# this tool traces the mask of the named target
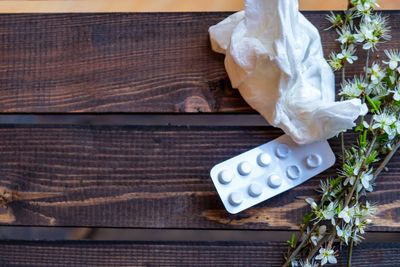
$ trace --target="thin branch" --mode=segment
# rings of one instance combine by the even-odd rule
[[[377,178],[387,165],[399,149],[400,147],[400,141],[398,141],[394,148],[392,150],[386,157],[384,160],[379,166],[376,170],[374,174],[374,180],[378,179]]]
[[[353,238],[351,238],[349,247],[348,248],[347,266],[347,267],[351,267],[352,263],[352,256],[353,252],[354,242]]]
[[[342,162],[344,166],[345,163],[345,145],[344,132],[341,132],[341,141],[342,157]],[[342,71],[342,86],[344,85],[346,76],[345,72],[346,70],[345,66],[343,66]]]
[[[290,255],[287,259],[283,266],[283,267],[287,267],[297,255],[301,250],[306,243],[310,238],[312,234],[316,229],[317,228],[317,224],[315,224],[310,231],[302,241]]]
[[[370,49],[368,50],[367,51],[366,63],[365,70],[365,75],[367,79],[369,65],[370,57],[371,56]]]
[[[306,260],[308,261],[312,260],[311,259],[318,251],[322,246],[323,244],[329,240],[331,235],[325,235],[317,244],[310,252],[308,255]]]
[[[336,236],[336,230],[334,226],[333,228],[333,232],[324,236],[310,252],[307,257],[307,260],[311,260],[311,258],[315,255],[325,242],[329,241],[328,248],[331,248],[334,240]]]
[[[364,169],[366,160],[371,154],[377,140],[377,136],[375,134],[373,138],[373,139],[362,162],[360,169],[353,186],[352,187],[351,191],[347,197],[345,203],[344,207],[348,206],[353,196],[357,186],[358,182],[359,181],[361,177],[363,172],[361,171]]]

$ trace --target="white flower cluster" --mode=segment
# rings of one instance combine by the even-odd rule
[[[347,64],[353,64],[358,58],[355,54],[357,45],[362,45],[363,50],[375,50],[378,43],[388,40],[392,37],[389,34],[390,28],[388,25],[388,19],[380,14],[372,14],[372,12],[378,5],[376,0],[351,0],[352,8],[346,12],[344,16],[337,14],[332,14],[327,16],[327,19],[332,23],[332,27],[336,28],[339,36],[337,40],[341,43],[341,52],[337,53],[332,52],[330,56],[329,62],[332,68],[336,71],[340,70]],[[354,20],[361,20],[360,24],[357,28],[354,24]]]
[[[311,213],[306,214],[301,228],[300,245],[296,248],[296,239],[292,240],[290,244],[296,253],[287,259],[294,266],[311,267],[337,263],[338,250],[335,250],[334,241],[339,239],[340,247],[347,245],[351,248],[362,241],[367,227],[371,224],[376,208],[363,198],[368,192],[372,192],[377,178],[396,151],[400,146],[400,53],[398,49],[394,49],[385,51],[387,58],[381,62],[369,62],[370,57],[379,43],[389,39],[389,30],[387,18],[372,12],[377,6],[377,0],[351,0],[352,8],[343,15],[329,15],[328,19],[336,29],[339,36],[337,40],[341,45],[341,52],[332,54],[329,62],[334,70],[342,70],[342,82],[340,94],[345,100],[360,99],[368,106],[370,118],[362,117],[355,130],[358,134],[358,140],[357,145],[347,147],[343,146],[343,164],[336,176],[332,178],[321,180],[319,189],[320,197],[317,201],[312,198],[304,199],[311,206]],[[345,64],[352,64],[359,59],[356,54],[356,46],[360,46],[367,51],[364,73],[346,81]]]
[[[377,0],[352,0],[350,1],[357,11],[363,14],[368,15],[372,13],[370,12],[378,7],[379,7]]]
[[[400,69],[397,67],[400,67],[400,55],[399,50],[395,49],[396,50],[386,50],[385,53],[387,56],[389,60],[390,61],[384,61],[385,64],[389,65],[389,68],[392,70],[397,70],[400,74]]]
[[[333,249],[330,249],[320,248],[319,253],[320,254],[315,257],[316,260],[321,260],[321,265],[324,265],[328,263],[332,264],[336,264],[337,263],[337,259],[335,257],[335,253]]]
[[[313,211],[318,216],[319,220],[316,224],[321,222],[330,221],[334,227],[337,236],[341,241],[347,245],[351,239],[357,243],[361,242],[363,239],[362,235],[364,234],[367,227],[372,222],[370,218],[372,217],[376,210],[377,209],[368,202],[365,204],[357,203],[351,207],[347,206],[343,208],[340,207],[337,202],[330,202],[328,206],[324,207],[320,207],[312,198],[307,198],[306,201],[311,207]],[[334,250],[327,248],[321,247],[317,256],[310,261],[304,262],[297,262],[296,265],[292,262],[292,266],[314,266],[315,261],[320,261],[320,265],[324,265],[328,263],[332,264],[337,263]],[[327,225],[323,224],[311,232],[308,227],[307,230],[303,235],[302,240],[310,236],[311,245],[318,247],[319,244],[328,233]],[[367,181],[369,182],[372,175],[366,173]],[[365,187],[369,187],[369,185],[363,183]]]
[[[356,77],[350,81],[345,81],[342,85],[342,89],[339,94],[346,99],[365,98],[372,112],[375,113],[370,123],[363,121],[363,126],[372,131],[380,131],[386,134],[389,140],[393,140],[400,136],[400,113],[393,110],[382,110],[380,107],[383,100],[389,98],[390,101],[394,101],[400,107],[400,54],[399,50],[389,50],[384,52],[387,56],[388,60],[382,62],[386,65],[383,66],[375,62],[370,67],[366,69],[366,77]],[[353,185],[349,179],[346,184],[349,183]]]
[[[385,132],[390,140],[391,140],[395,139],[399,134],[400,136],[400,119],[395,117],[394,115],[386,112],[385,112],[378,115],[374,115],[373,120],[374,120],[374,124],[372,125],[372,129],[379,129]]]

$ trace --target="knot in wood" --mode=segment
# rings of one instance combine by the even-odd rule
[[[181,110],[183,110],[185,112],[195,113],[198,112],[211,112],[211,109],[208,102],[203,98],[199,96],[191,96],[187,98],[184,100]]]
[[[7,205],[8,204],[13,201],[13,191],[9,190],[9,189],[4,187],[0,187],[0,206],[2,207],[6,207]]]

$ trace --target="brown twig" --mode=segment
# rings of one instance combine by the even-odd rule
[[[400,146],[400,141],[398,141],[394,147],[389,154],[388,154],[384,160],[379,166],[376,170],[374,174],[374,181],[384,169],[396,153],[399,150]]]
[[[310,231],[302,241],[290,255],[287,259],[285,263],[284,262],[283,267],[288,267],[291,262],[297,255],[306,243],[310,238],[312,233],[316,230],[317,226],[317,224],[314,224],[314,225]]]
[[[352,254],[353,252],[354,242],[353,238],[351,238],[350,243],[348,250],[347,265],[347,267],[351,267],[352,263]]]

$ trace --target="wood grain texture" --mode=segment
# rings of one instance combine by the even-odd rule
[[[209,169],[215,164],[276,138],[282,134],[279,130],[266,127],[106,127],[74,126],[10,127],[2,126],[0,130],[0,186],[17,191],[20,196],[9,203],[0,220],[15,225],[129,227],[159,228],[238,229],[296,229],[302,215],[308,208],[303,200],[306,196],[313,195],[320,179],[314,179],[297,188],[238,215],[228,215],[220,201],[209,177]],[[390,171],[382,174],[375,192],[370,194],[370,201],[378,203],[378,216],[371,231],[400,231],[400,156],[396,155],[389,166]],[[336,152],[340,151],[339,142],[333,140],[332,145]],[[320,177],[326,177],[336,175],[333,168]]]
[[[227,17],[230,13],[161,13],[145,14],[58,14],[0,15],[0,112],[10,113],[17,112],[186,112],[253,112],[241,98],[237,90],[232,89],[223,65],[224,57],[211,51],[208,34],[208,27]],[[326,12],[306,12],[305,14],[317,27],[321,32],[325,51],[328,52],[338,47],[334,40],[336,36],[333,31],[322,31],[329,26],[325,19]],[[383,45],[382,49],[389,46],[399,47],[400,37],[400,12],[391,12],[391,21],[393,32],[393,41]],[[348,70],[349,78],[363,67],[357,64]]]
[[[167,242],[156,243],[146,242],[133,243],[129,242],[124,243],[108,242],[63,242],[0,242],[0,257],[2,261],[2,266],[86,266],[133,266],[137,267],[152,266],[174,267],[181,266],[187,267],[192,266],[211,266],[215,267],[230,266],[246,266],[250,267],[265,266],[272,267],[281,266],[283,255],[287,248],[287,244],[279,243],[214,242],[189,242],[185,243]],[[355,248],[352,262],[354,267],[361,266],[379,267],[400,266],[400,243],[383,244],[379,243],[367,243]],[[338,267],[345,266],[346,252],[339,258]]]

